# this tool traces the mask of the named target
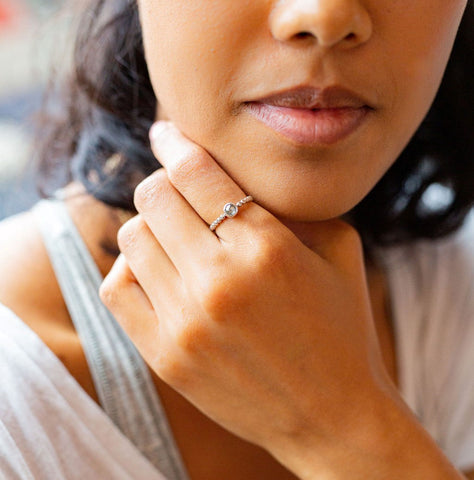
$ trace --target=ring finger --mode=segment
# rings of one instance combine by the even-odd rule
[[[170,122],[159,122],[153,126],[150,134],[153,151],[166,170],[170,181],[208,225],[212,224],[223,212],[224,205],[228,203],[236,204],[248,196],[229,176],[205,150],[188,139]],[[260,225],[264,218],[269,218],[270,214],[256,204],[252,203],[241,206],[237,216],[232,218],[232,222],[224,221],[218,225],[216,232],[221,240],[231,240],[251,229],[256,225]]]

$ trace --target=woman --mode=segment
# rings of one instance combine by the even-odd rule
[[[472,226],[462,224],[472,205],[473,7],[466,0],[397,2],[391,0],[253,1],[249,2],[152,0],[110,2],[94,0],[84,18],[76,49],[76,71],[67,93],[66,121],[53,126],[41,153],[69,185],[31,211],[1,224],[3,278],[0,283],[2,330],[2,472],[9,478],[162,478],[221,479],[303,479],[474,478],[474,384],[471,373],[474,331]],[[445,202],[434,206],[429,197],[435,184],[444,184]],[[99,303],[97,289],[105,275],[99,294],[114,318]]]

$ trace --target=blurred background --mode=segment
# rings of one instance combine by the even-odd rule
[[[34,154],[31,144],[33,123],[32,116],[41,104],[41,97],[53,66],[63,65],[63,57],[67,49],[64,42],[69,21],[60,10],[63,0],[0,0],[0,219],[29,208],[38,198],[35,190],[32,167]]]

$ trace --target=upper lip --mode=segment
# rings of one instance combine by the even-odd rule
[[[338,86],[330,86],[323,89],[309,86],[300,86],[275,93],[257,100],[256,102],[280,107],[304,109],[324,109],[369,107],[367,101],[351,90]]]

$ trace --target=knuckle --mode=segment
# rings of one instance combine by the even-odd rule
[[[117,240],[120,251],[125,252],[136,246],[138,239],[140,235],[146,227],[144,220],[138,215],[121,226],[117,234]]]
[[[340,219],[335,219],[328,221],[325,225],[324,236],[325,242],[330,242],[341,245],[345,247],[357,246],[361,244],[360,236],[357,230],[351,225],[345,221]]]
[[[113,289],[111,288],[110,279],[109,281],[107,277],[100,286],[99,289],[99,296],[104,305],[108,306],[113,305],[115,299],[114,298]]]
[[[202,284],[207,286],[208,282],[212,282],[216,277],[222,275],[222,272],[227,272],[231,269],[229,254],[222,249],[217,249],[209,255],[208,262],[208,268],[202,272],[203,277],[202,280]]]
[[[340,236],[340,240],[355,249],[360,250],[362,249],[362,243],[361,238],[358,232],[354,227],[349,224],[345,222],[340,221],[338,224],[339,232]]]
[[[262,235],[256,243],[254,262],[255,267],[259,270],[267,271],[284,263],[286,258],[288,249],[287,250],[286,244],[283,238],[279,236]]]
[[[120,251],[123,252],[127,251],[133,243],[134,234],[128,222],[122,226],[119,230],[117,234],[117,240],[118,246]]]
[[[158,376],[165,382],[170,385],[177,387],[181,385],[186,377],[183,371],[183,368],[181,363],[173,352],[168,349],[161,349],[159,353],[154,356],[153,363],[153,369]]]
[[[169,182],[166,176],[164,169],[160,169],[143,180],[136,188],[134,192],[134,204],[138,211],[142,211],[146,209],[155,207],[156,205],[163,197],[169,189]]]
[[[160,342],[160,347],[157,352],[154,353],[150,363],[152,365],[155,372],[163,381],[177,389],[185,389],[186,387],[194,376],[192,371],[192,364],[175,343],[171,343],[168,341]]]
[[[121,297],[120,291],[121,283],[115,278],[111,278],[110,275],[105,278],[103,282],[99,288],[99,296],[103,304],[110,309],[115,309],[119,305]]]
[[[197,177],[205,173],[209,166],[209,161],[208,154],[203,149],[196,145],[191,145],[182,152],[180,159],[168,167],[168,175],[171,183],[177,186],[185,185],[190,183],[194,183]]]
[[[231,311],[236,305],[236,296],[235,292],[237,283],[231,274],[227,274],[225,278],[219,277],[213,277],[201,285],[199,295],[199,300],[201,307],[212,319],[217,321],[224,320],[226,316],[225,313]]]
[[[202,307],[205,312],[214,316],[218,315],[223,308],[224,304],[229,304],[225,301],[228,300],[228,293],[223,285],[216,281],[211,281],[204,285],[201,286],[200,303]]]
[[[209,331],[202,322],[195,321],[190,323],[189,323],[178,331],[176,335],[176,344],[180,349],[188,355],[192,355],[194,356],[206,350],[209,344]]]
[[[203,311],[216,321],[228,323],[230,318],[229,312],[238,311],[248,308],[248,304],[255,296],[255,285],[259,282],[267,282],[268,278],[276,276],[281,277],[292,261],[285,236],[277,237],[270,233],[264,234],[252,240],[252,247],[240,261],[236,264],[224,254],[224,258],[220,258],[217,253],[211,261],[211,265],[206,274],[201,273],[199,284],[195,288],[195,295]]]
[[[339,219],[335,225],[336,231],[334,244],[337,245],[337,249],[333,255],[333,261],[338,264],[342,268],[347,271],[359,272],[361,268],[364,268],[364,249],[361,237],[356,229],[347,223]]]

